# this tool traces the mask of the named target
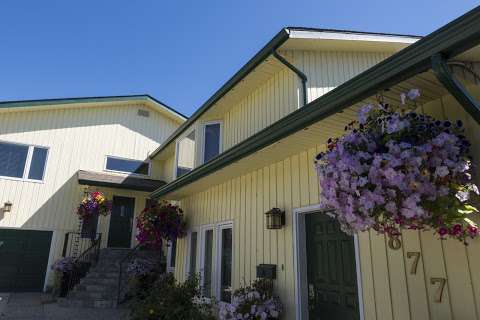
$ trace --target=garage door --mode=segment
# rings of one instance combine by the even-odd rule
[[[43,290],[45,275],[47,267],[51,241],[53,232],[47,231],[14,230],[12,229],[0,229],[0,292],[31,292]]]

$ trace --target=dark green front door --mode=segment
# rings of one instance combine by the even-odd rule
[[[309,320],[326,319],[333,320],[338,319],[347,320],[360,319],[359,312],[357,286],[355,254],[353,237],[342,232],[337,221],[322,213],[314,213],[306,215],[307,270],[309,301]]]
[[[37,292],[43,290],[44,283],[48,262],[52,235],[52,231],[38,231],[5,229],[0,229],[0,292]]]
[[[125,248],[130,248],[131,244],[131,239],[134,213],[135,199],[133,198],[114,196],[113,201],[112,213],[110,219],[110,223],[108,237],[108,247]]]

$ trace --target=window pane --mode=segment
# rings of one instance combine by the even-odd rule
[[[0,176],[6,176],[11,177],[22,178],[23,176],[25,166],[29,147],[25,146],[7,143],[0,143]]]
[[[212,281],[213,261],[212,263],[213,255],[213,230],[206,230],[205,233],[205,245],[204,249],[205,254],[204,269],[203,293],[205,297],[212,297]]]
[[[111,157],[107,157],[106,169],[108,170],[139,174],[148,175],[149,164],[145,162],[137,160],[120,159]]]
[[[44,148],[35,147],[33,151],[28,178],[30,179],[37,180],[43,180],[44,173],[47,154],[48,150]]]
[[[177,168],[177,177],[179,177],[190,171],[194,168],[195,150],[195,131],[192,131],[189,135],[178,142]]]
[[[197,245],[197,232],[193,232],[191,233],[190,246],[190,255],[189,268],[189,272],[190,274],[194,274],[196,271],[196,265]]]
[[[232,274],[232,229],[230,228],[228,229],[222,229],[221,234],[221,244],[222,242],[221,251],[221,291],[220,295],[221,301],[227,302],[231,302],[231,293],[230,291],[232,283],[231,284]]]
[[[175,239],[171,245],[172,246],[171,248],[170,265],[171,268],[175,268],[176,258],[176,241]]]
[[[205,126],[205,130],[204,163],[210,160],[219,154],[220,148],[220,123],[210,124]]]

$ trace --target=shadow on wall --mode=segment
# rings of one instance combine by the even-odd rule
[[[108,108],[104,107],[100,108],[95,107],[37,111],[33,112],[13,113],[6,113],[1,115],[7,122],[9,117],[16,117],[20,114],[23,114],[22,121],[26,118],[35,118],[35,121],[28,121],[29,127],[12,125],[1,127],[0,134],[7,134],[23,132],[29,132],[70,128],[77,128],[98,126],[119,125],[123,126],[154,141],[158,141],[160,137],[159,130],[166,130],[165,135],[169,135],[177,127],[172,120],[164,120],[171,124],[171,130],[168,130],[164,124],[159,124],[157,115],[149,118],[139,117],[136,112],[138,108],[145,108],[140,105],[128,105]],[[149,126],[145,121],[157,122]]]

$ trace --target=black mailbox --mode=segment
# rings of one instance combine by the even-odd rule
[[[276,279],[276,265],[272,264],[261,264],[256,267],[257,274],[257,278],[270,279]]]

